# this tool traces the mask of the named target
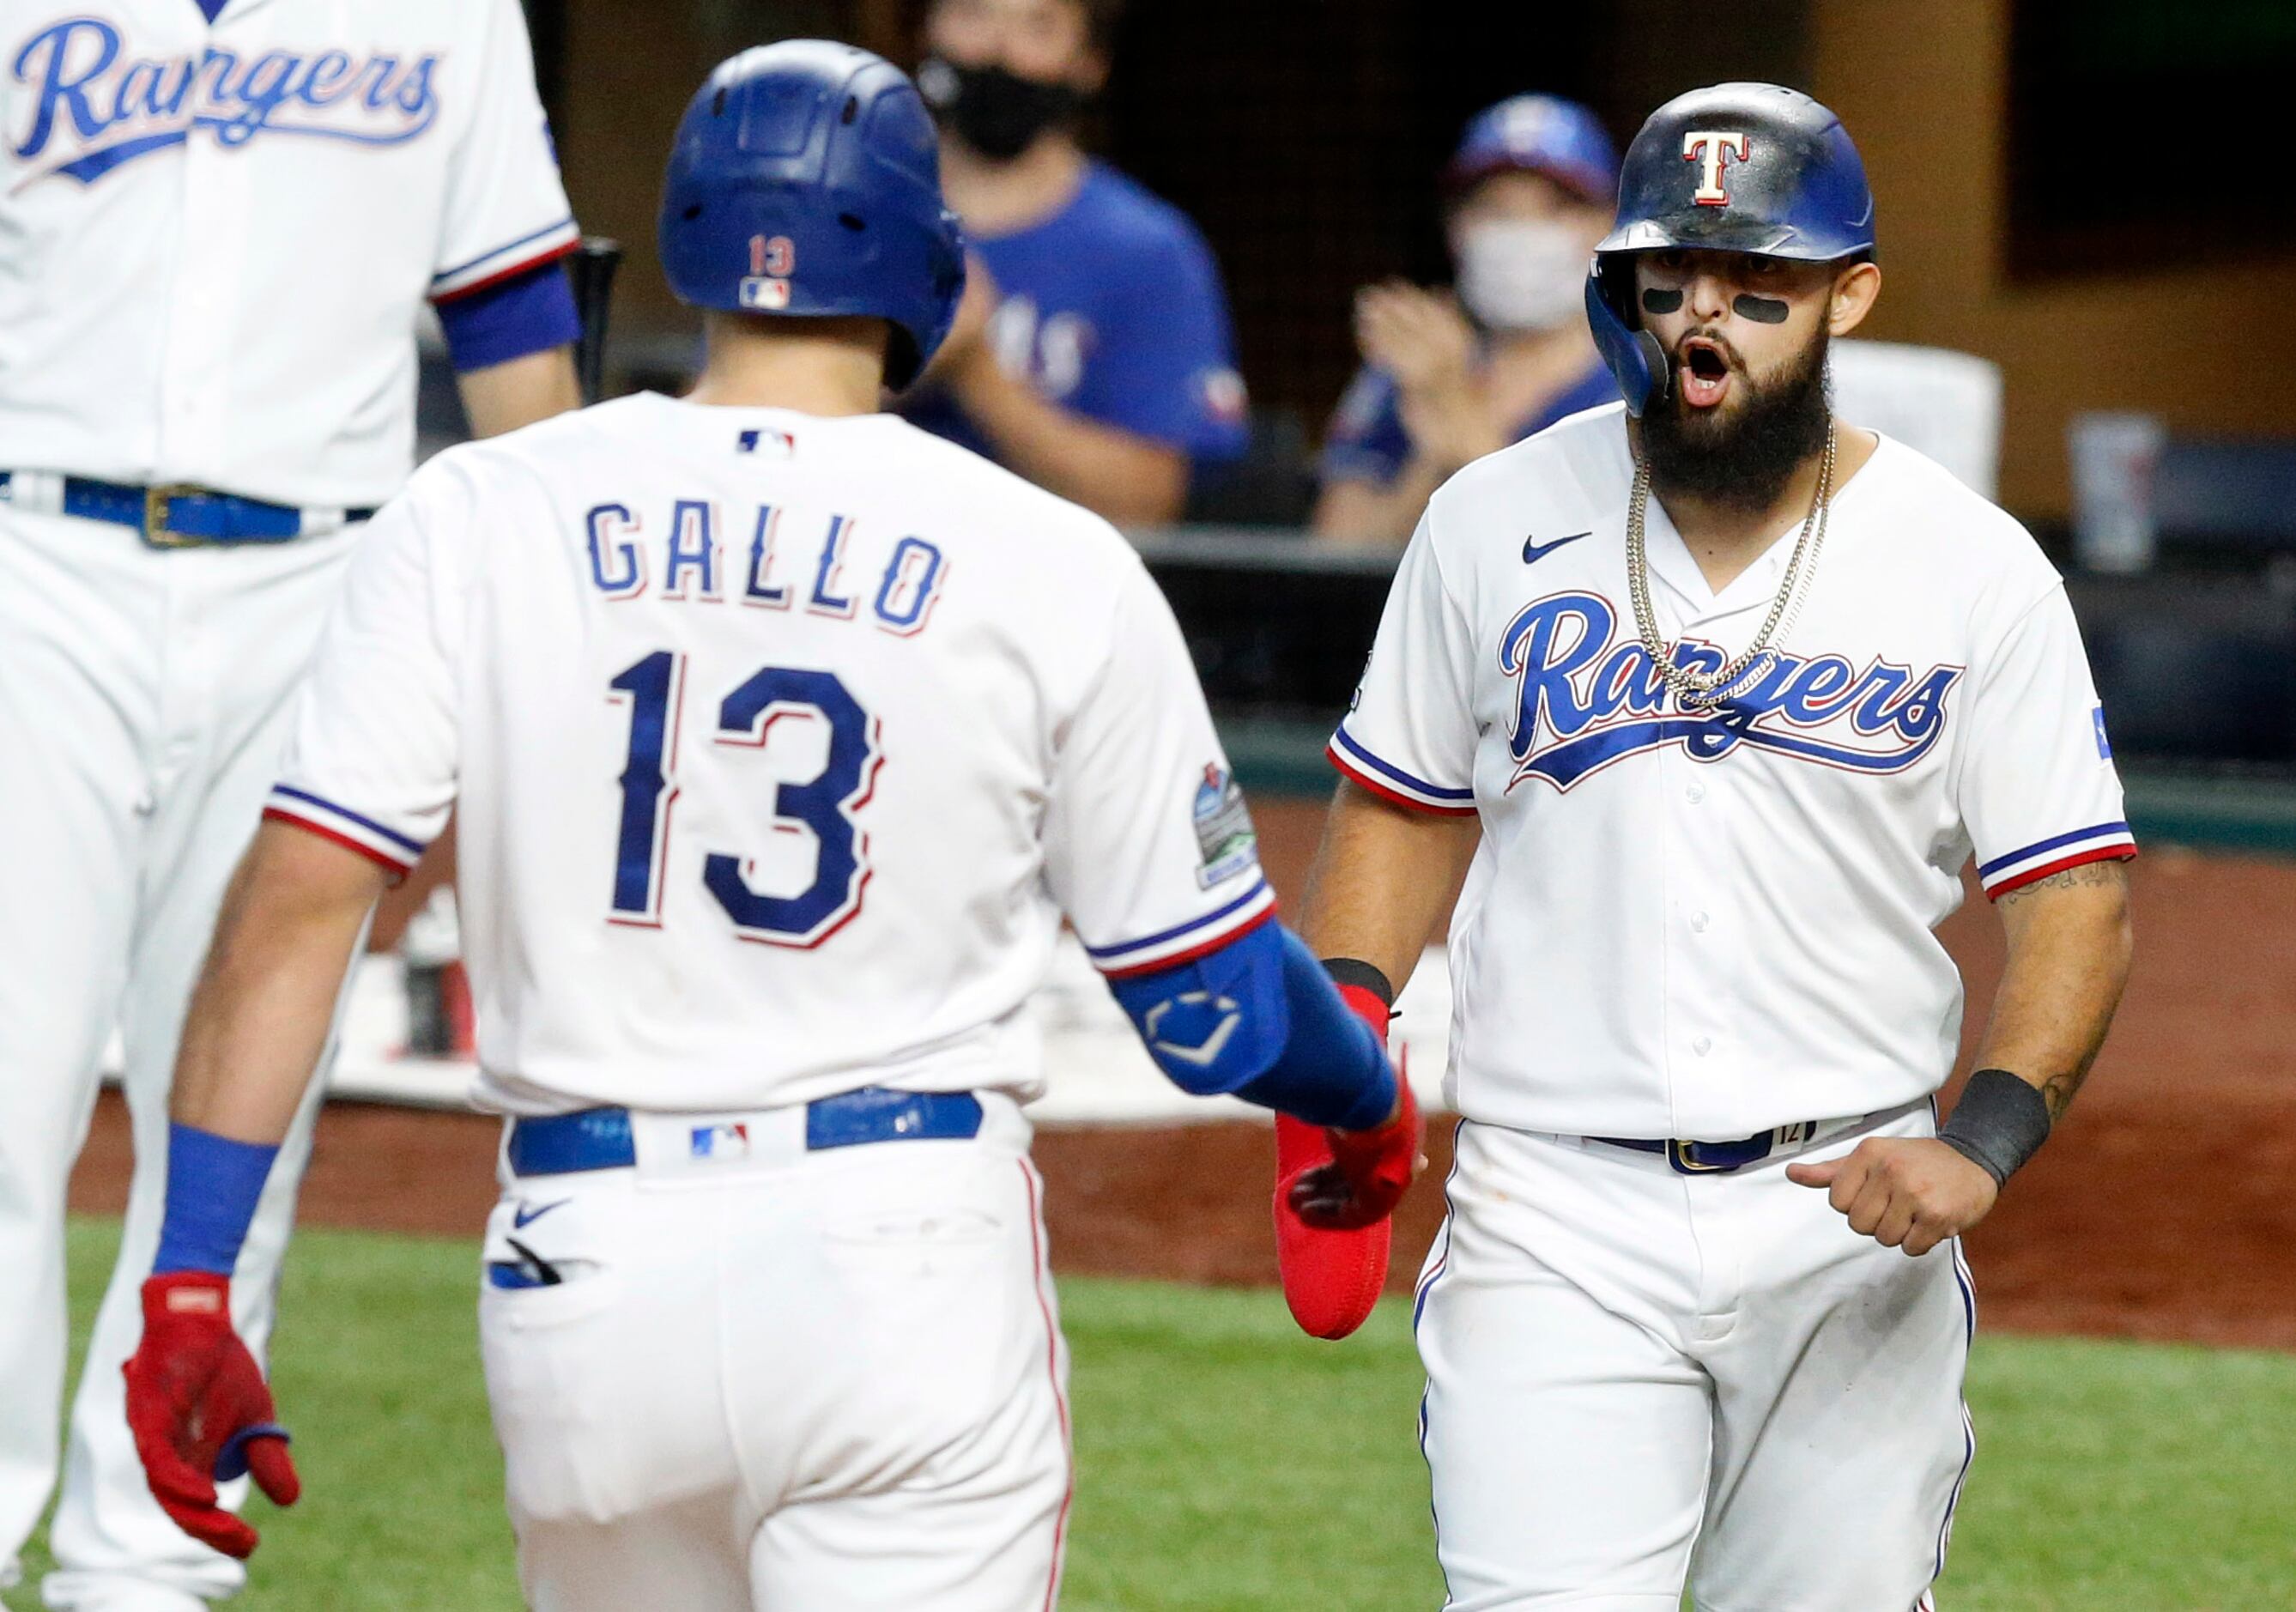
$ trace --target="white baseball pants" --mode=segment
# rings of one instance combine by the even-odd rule
[[[1451,1612],[1676,1612],[1686,1582],[1700,1612],[1897,1612],[1928,1608],[1974,1442],[1960,1396],[1975,1309],[1957,1242],[1915,1259],[1852,1233],[1822,1191],[1791,1183],[1777,1158],[1728,1174],[1677,1175],[1660,1155],[1463,1123],[1447,1221],[1421,1278],[1415,1327],[1429,1379],[1422,1425]],[[1931,1135],[1927,1105],[1804,1151],[1812,1161],[1846,1155],[1866,1135]]]
[[[284,739],[286,705],[314,647],[355,535],[346,531],[277,545],[154,551],[127,528],[0,505],[0,835],[12,868],[0,909],[0,1270],[8,1272],[10,1297],[0,1316],[0,1566],[11,1565],[53,1485],[66,1336],[63,1226],[68,1176],[88,1126],[103,1048],[115,1024],[124,1035],[136,1164],[119,1263],[102,1305],[73,1413],[64,1489],[51,1537],[61,1568],[45,1586],[51,1607],[187,1612],[242,1582],[241,1567],[189,1539],[152,1500],[123,1419],[121,1366],[140,1337],[138,1288],[152,1261],[163,1205],[167,1099],[183,1012],[209,942],[223,887],[253,831]],[[310,1140],[308,1105],[270,1180],[234,1282],[237,1327],[259,1355],[269,1330],[277,1269]]]
[[[1026,1123],[1011,1100],[983,1092],[986,1123],[972,1140],[893,1140],[807,1153],[801,1108],[739,1115],[746,1153],[693,1157],[685,1139],[710,1115],[636,1115],[637,1167],[505,1179],[486,1238],[488,1264],[541,1261],[562,1279],[554,1286],[481,1288],[481,1346],[526,1596],[536,1612],[1047,1612],[1054,1605],[1070,1489],[1065,1345],[1060,1336]]]

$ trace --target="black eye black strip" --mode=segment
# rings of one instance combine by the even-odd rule
[[[1772,325],[1784,324],[1789,317],[1789,305],[1784,300],[1749,293],[1742,293],[1734,300],[1733,308],[1739,316],[1752,321]]]
[[[1649,287],[1641,292],[1641,305],[1644,312],[1654,315],[1669,315],[1678,311],[1684,304],[1685,293],[1681,291]]]

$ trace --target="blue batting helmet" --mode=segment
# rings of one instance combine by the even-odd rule
[[[874,316],[891,324],[886,382],[896,390],[914,379],[949,332],[966,279],[962,231],[940,193],[937,129],[913,83],[898,70],[870,52],[834,42],[799,39],[750,49],[720,64],[695,95],[679,125],[668,165],[659,222],[660,255],[671,289],[683,302],[701,308],[795,317]]]
[[[1669,368],[1655,339],[1639,329],[1628,255],[1659,250],[1726,251],[1819,262],[1875,257],[1874,205],[1860,156],[1835,114],[1806,95],[1769,83],[1731,83],[1688,92],[1653,111],[1628,148],[1622,170],[1615,228],[1597,247],[1587,289],[1586,303],[1595,338],[1632,413],[1639,415],[1652,397],[1663,397]]]

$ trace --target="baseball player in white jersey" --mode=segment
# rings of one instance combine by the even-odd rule
[[[2087,666],[2061,582],[2018,524],[1912,449],[1838,422],[1825,401],[1825,343],[1857,325],[1879,292],[1871,198],[1857,153],[1832,113],[1792,90],[1734,84],[1686,95],[1653,113],[1626,158],[1617,229],[1596,254],[1588,311],[1627,403],[1580,415],[1470,466],[1433,497],[1398,574],[1359,695],[1332,742],[1342,774],[1305,933],[1380,1020],[1464,871],[1447,951],[1456,996],[1447,1090],[1462,1117],[1446,1226],[1423,1271],[1414,1313],[1429,1380],[1422,1422],[1449,1606],[1464,1612],[1558,1606],[1673,1612],[1686,1585],[1705,1612],[1898,1612],[1928,1606],[1974,1445],[1960,1395],[1974,1308],[1957,1242],[2073,1097],[2116,1007],[2129,951],[2122,859],[2135,854]],[[1932,927],[1956,907],[1972,856],[2008,933],[2008,966],[1970,1085],[1940,1133],[1931,1105],[1955,1059],[1963,993]]]
[[[932,123],[907,78],[865,51],[804,40],[746,52],[705,82],[681,124],[661,210],[661,254],[674,291],[709,312],[706,374],[690,399],[638,396],[441,455],[373,522],[319,655],[264,827],[236,879],[186,1031],[175,1102],[175,1178],[127,1402],[154,1489],[190,1528],[212,1524],[212,1472],[250,1467],[268,1492],[296,1491],[266,1391],[224,1312],[235,1246],[325,1036],[332,985],[385,877],[406,869],[456,805],[467,958],[479,1008],[480,1100],[512,1116],[485,1253],[481,1340],[526,1593],[536,1608],[1032,1612],[1054,1601],[1070,1485],[1065,1369],[1022,1104],[1041,1078],[1025,999],[1042,979],[1066,914],[1165,1071],[1192,1091],[1230,1091],[1341,1133],[1322,1213],[1343,1227],[1385,1214],[1414,1167],[1418,1121],[1381,1048],[1274,914],[1250,828],[1169,612],[1135,554],[1106,522],[885,413],[881,383],[906,384],[945,335],[963,290],[963,241],[939,195]]]
[[[75,1408],[46,1598],[52,1607],[179,1612],[238,1586],[241,1567],[182,1534],[152,1503],[121,1417],[121,1365],[137,1339],[137,1293],[160,1222],[168,1090],[180,1020],[226,881],[277,769],[288,695],[306,664],[365,515],[398,488],[412,462],[415,316],[424,299],[438,303],[474,428],[496,432],[574,405],[572,307],[555,260],[576,239],[544,125],[516,0],[117,0],[98,9],[6,0],[0,15],[0,821],[15,864],[0,916],[0,1260],[12,1295],[0,1319],[0,1583],[53,1487],[65,1345],[63,1214],[68,1176],[88,1122],[106,1037],[121,1030],[138,1157],[119,1271],[102,1310]],[[259,1351],[308,1134],[304,1123],[274,1178],[240,1268],[238,1320]]]

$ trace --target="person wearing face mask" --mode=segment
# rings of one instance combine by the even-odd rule
[[[1184,214],[1080,148],[1072,125],[1109,73],[1109,41],[1121,0],[936,0],[927,15],[919,86],[941,124],[944,187],[973,249],[967,299],[942,355],[905,408],[913,422],[974,450],[1123,526],[1166,524],[1181,515],[1194,465],[1234,458],[1246,446],[1245,390],[1234,366],[1229,316],[1218,267],[1201,234]]]
[[[1613,142],[1589,110],[1557,97],[1524,94],[1488,108],[1472,120],[1443,177],[1456,297],[1393,281],[1364,289],[1356,300],[1356,336],[1365,364],[1344,396],[1327,432],[1314,529],[1322,537],[1401,541],[1408,537],[1432,490],[1459,467],[1572,414],[1614,400],[1617,388],[1597,357],[1580,306],[1587,264],[1595,243],[1607,232],[1618,177]]]

